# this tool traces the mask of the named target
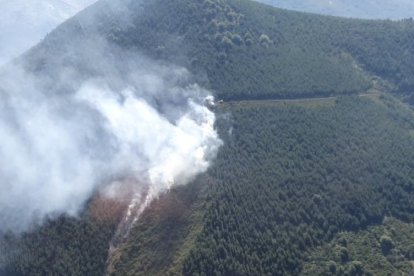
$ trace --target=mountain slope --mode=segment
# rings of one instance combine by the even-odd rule
[[[320,266],[309,268],[308,253],[313,254],[316,247],[325,245],[340,232],[347,231],[351,233],[372,225],[381,224],[385,216],[398,218],[408,223],[413,222],[414,179],[411,170],[414,165],[413,112],[392,97],[373,94],[368,96],[280,102],[264,101],[223,104],[218,111],[221,115],[218,123],[225,145],[213,167],[190,185],[173,190],[151,204],[110,262],[108,275],[182,275],[264,275],[298,275],[305,264],[305,271],[325,269],[326,262],[319,262]],[[54,274],[61,265],[77,268],[81,265],[71,251],[78,249],[79,237],[70,233],[79,227],[72,222],[54,235],[69,247],[63,250],[65,258],[48,259],[48,266],[38,266],[43,257],[15,259],[11,266],[26,275],[32,275],[37,271]],[[34,238],[36,254],[45,254],[50,251],[50,244],[37,243]],[[375,266],[371,258],[357,258],[368,270]],[[94,264],[100,260],[92,251],[88,258]],[[81,232],[83,238],[92,240],[94,233]],[[408,263],[414,260],[411,255],[406,255],[400,262]],[[52,234],[56,231],[48,225],[42,232]],[[342,267],[351,267],[351,260],[344,263]],[[87,249],[82,254],[90,254]],[[80,226],[86,222],[78,221]]]
[[[390,115],[398,110],[398,105],[393,105],[392,101],[360,98],[351,98],[328,101],[315,106],[307,103],[300,104],[250,105],[229,107],[234,119],[232,134],[226,138],[227,146],[222,152],[211,172],[219,182],[212,190],[212,208],[208,211],[203,232],[184,266],[184,274],[219,274],[282,275],[299,273],[305,250],[331,239],[333,233],[348,230],[356,230],[371,224],[380,223],[384,215],[395,216],[409,221],[413,221],[413,180],[410,174],[414,151],[406,149],[412,148],[412,113]]]
[[[178,264],[184,275],[296,275],[300,272],[308,250],[327,242],[338,232],[359,230],[374,224],[380,224],[385,216],[393,216],[409,222],[413,222],[413,177],[410,172],[413,165],[413,115],[411,111],[402,109],[398,102],[391,98],[373,95],[367,98],[350,98],[295,102],[243,103],[223,106],[220,112],[231,114],[231,119],[224,117],[218,122],[226,145],[221,152],[214,166],[207,175],[212,181],[208,189],[205,214],[200,234],[189,253],[185,248],[184,259]],[[154,275],[161,275],[176,264],[165,260],[171,258],[174,251],[153,251],[154,245],[146,247],[143,243],[158,235],[152,223],[137,225],[126,244],[130,249],[121,252],[114,275],[144,275],[149,271]],[[164,229],[170,233],[175,233],[180,224],[174,225]],[[184,242],[174,239],[175,246],[184,250]],[[166,237],[155,246],[161,246],[170,241]],[[405,261],[410,261],[412,257],[407,256]]]
[[[179,64],[190,69],[202,84],[214,90],[221,99],[305,97],[361,93],[372,87],[372,78],[378,76],[392,83],[390,89],[410,95],[414,82],[413,65],[414,47],[412,41],[414,23],[410,21],[395,22],[347,20],[278,10],[246,0],[238,1],[203,1],[189,2],[185,0],[140,2],[125,1],[125,6],[103,1],[70,20],[48,36],[42,44],[28,54],[26,60],[30,60],[29,68],[42,65],[42,69],[56,75],[53,63],[64,58],[80,57],[76,63],[82,62],[82,53],[77,52],[78,44],[85,37],[93,37],[94,33],[103,34],[108,40],[125,49],[142,52],[151,57]]]
[[[354,273],[361,269],[361,263],[363,269],[366,274],[377,275],[397,275],[401,273],[410,274],[414,268],[414,264],[411,260],[414,252],[414,244],[412,238],[414,231],[414,224],[410,223],[404,223],[392,218],[386,218],[383,224],[370,227],[361,231],[355,232],[346,232],[338,234],[329,244],[320,247],[310,254],[311,255],[304,268],[303,275],[318,275],[338,271],[338,273]],[[348,258],[343,260],[344,256]]]
[[[126,58],[117,55],[120,48],[126,56],[144,54],[161,62],[177,64],[188,68],[198,83],[211,89],[225,101],[216,107],[217,125],[224,142],[214,166],[187,186],[174,189],[151,204],[116,252],[111,254],[103,250],[84,250],[77,234],[84,233],[83,239],[96,240],[96,229],[105,229],[99,244],[109,244],[116,219],[102,225],[85,215],[80,218],[46,226],[40,231],[58,238],[42,243],[44,235],[35,234],[22,241],[23,247],[40,253],[34,258],[12,259],[7,269],[26,275],[57,274],[65,267],[74,268],[68,273],[91,275],[105,270],[110,275],[230,275],[298,275],[317,246],[327,245],[341,231],[357,231],[383,222],[384,216],[392,216],[408,223],[414,222],[413,196],[414,118],[412,110],[388,92],[400,97],[413,95],[414,23],[410,20],[398,22],[352,20],[311,15],[277,9],[245,0],[169,0],[139,1],[122,0],[99,2],[63,24],[17,62],[38,76],[46,76],[46,86],[52,94],[67,93],[77,89],[85,78],[98,77],[97,67],[128,73]],[[69,86],[60,76],[70,74],[77,81]],[[50,248],[57,247],[62,253],[49,258]],[[95,53],[103,50],[108,59],[100,59]],[[88,264],[79,261],[79,252],[83,253]],[[297,99],[292,101],[271,101],[285,98]],[[103,44],[101,35],[111,43]]]

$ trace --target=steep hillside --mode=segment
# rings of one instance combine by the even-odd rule
[[[105,272],[109,246],[125,208],[122,203],[97,196],[89,202],[87,210],[78,217],[62,216],[56,219],[50,219],[34,231],[20,235],[9,233],[0,240],[0,265],[4,271],[2,275],[9,276],[34,275],[103,275]]]
[[[67,22],[53,32],[36,48],[27,55],[25,61],[29,60],[27,67],[56,75],[56,62],[81,68],[84,54],[81,50],[86,39],[91,40],[98,33],[124,49],[141,52],[154,58],[180,64],[190,69],[200,83],[214,90],[219,98],[228,99],[286,98],[324,96],[334,94],[354,94],[363,92],[373,86],[372,80],[377,76],[391,82],[389,89],[410,95],[414,84],[414,47],[413,43],[414,23],[410,20],[398,22],[349,20],[284,11],[246,0],[187,1],[183,0],[163,1],[137,1],[119,0],[119,2],[101,1]],[[100,41],[88,41],[88,48],[99,47]]]
[[[413,258],[414,252],[414,242],[412,238],[414,233],[414,223],[405,223],[392,218],[386,218],[383,224],[369,227],[361,231],[355,232],[344,232],[334,236],[334,238],[329,244],[319,247],[310,254],[310,258],[306,261],[303,271],[303,275],[312,275],[331,274],[336,273],[340,274],[364,273],[372,275],[393,275],[404,274],[408,275],[413,272],[414,266]]]
[[[279,102],[263,101],[223,104],[217,112],[221,114],[218,124],[226,145],[221,152],[213,168],[190,185],[174,190],[152,203],[117,252],[105,266],[109,275],[264,275],[293,275],[326,269],[331,254],[323,253],[335,246],[337,236],[344,231],[351,233],[382,223],[385,216],[398,218],[408,223],[414,222],[413,195],[414,139],[413,112],[393,98],[374,94],[367,96]],[[86,231],[79,231],[86,222],[69,220],[53,223],[40,230],[39,237],[48,233],[48,243],[40,243],[38,236],[26,239],[24,247],[35,251],[38,257],[15,259],[10,266],[25,275],[39,275],[69,270],[75,276],[84,271],[88,276],[103,270],[95,266],[103,261],[96,243],[90,244],[92,237],[102,244],[101,251],[109,237],[96,236],[94,226]],[[350,270],[360,261],[359,269],[370,271],[375,267],[377,250],[371,253],[371,245],[361,242],[354,245],[353,241],[348,246],[351,257],[342,263],[334,258],[338,273]],[[392,269],[401,272],[407,271],[407,264],[414,260],[412,255],[406,253],[398,262],[405,265]],[[53,258],[47,257],[55,246],[60,253]],[[83,248],[84,259],[80,262],[77,252]],[[82,239],[89,240],[90,246],[83,247]],[[407,235],[400,238],[412,243],[412,239]],[[362,249],[367,258],[360,258]]]
[[[301,255],[308,248],[330,239],[333,232],[358,229],[367,225],[380,222],[385,213],[412,221],[412,180],[410,173],[413,151],[407,149],[413,147],[411,114],[392,114],[398,107],[386,101],[376,103],[368,99],[344,99],[316,106],[297,106],[293,105],[237,107],[231,109],[235,120],[226,155],[227,162],[217,162],[217,178],[224,181],[219,185],[213,200],[214,207],[207,216],[206,230],[200,237],[199,244],[190,256],[184,270],[190,274],[195,271],[200,272],[219,267],[219,272],[233,271],[238,274],[282,274],[299,272]],[[261,137],[260,142],[255,142],[257,135]],[[230,153],[233,146],[236,157]],[[397,138],[391,138],[398,132]]]
[[[81,218],[63,218],[52,220],[36,231],[19,238],[11,234],[5,238],[6,245],[20,249],[24,258],[7,255],[5,270],[18,275],[98,275],[105,272],[110,275],[291,275],[322,270],[309,265],[311,260],[324,257],[320,265],[326,265],[324,252],[329,252],[341,231],[354,232],[381,226],[385,217],[393,217],[407,224],[414,222],[414,112],[399,99],[410,99],[414,94],[414,23],[410,20],[397,22],[352,20],[306,14],[281,10],[246,0],[161,0],[145,1],[123,0],[102,0],[63,24],[18,61],[27,70],[41,77],[50,96],[77,91],[85,79],[102,77],[98,67],[110,76],[115,70],[122,76],[131,73],[127,57],[135,57],[143,54],[164,64],[174,64],[188,68],[197,83],[214,91],[219,101],[214,109],[218,119],[216,124],[224,143],[213,166],[189,185],[173,189],[150,204],[128,236],[121,240],[118,250],[109,253],[109,245],[120,218],[111,212],[108,220],[99,220],[102,210],[124,211],[118,206],[94,208],[93,199]],[[412,253],[404,255],[403,265],[414,261]],[[358,274],[365,268],[355,262]],[[371,271],[374,263],[366,263],[367,271]],[[68,86],[67,76],[76,81]],[[342,269],[354,268],[344,262]]]
[[[414,179],[411,171],[414,165],[413,113],[403,108],[392,98],[374,96],[295,102],[261,102],[224,105],[220,111],[223,115],[219,125],[226,144],[208,175],[212,180],[208,190],[205,213],[201,232],[195,242],[186,245],[181,239],[173,240],[185,256],[177,263],[168,260],[178,253],[168,250],[154,251],[154,245],[143,243],[158,235],[156,230],[148,234],[149,229],[156,229],[151,223],[137,226],[130,237],[140,237],[129,240],[118,262],[116,275],[145,275],[149,271],[154,275],[161,275],[173,267],[181,267],[183,275],[295,275],[300,273],[308,251],[331,240],[338,233],[344,231],[356,231],[372,225],[381,224],[385,216],[393,216],[408,222],[413,222],[413,190]],[[372,257],[365,262],[368,268],[374,265]],[[175,225],[167,231],[173,234],[179,226]],[[413,261],[411,255],[405,255],[405,262]],[[165,238],[157,246],[169,240]],[[139,248],[133,244],[140,244]]]

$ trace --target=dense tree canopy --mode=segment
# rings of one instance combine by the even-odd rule
[[[159,61],[183,66],[191,71],[196,82],[212,90],[222,102],[216,106],[217,126],[224,143],[213,166],[190,185],[172,190],[152,203],[122,245],[114,258],[108,261],[108,245],[115,231],[120,214],[109,221],[96,220],[91,214],[91,205],[80,218],[63,217],[49,221],[35,231],[21,236],[5,235],[0,248],[18,248],[21,257],[15,258],[9,254],[0,263],[8,273],[27,275],[101,275],[108,266],[112,275],[283,275],[319,272],[360,274],[374,267],[373,261],[361,257],[360,244],[354,245],[341,238],[341,232],[354,233],[383,223],[385,217],[393,217],[404,223],[414,222],[414,118],[412,110],[393,96],[412,97],[414,85],[414,24],[411,20],[397,21],[368,21],[319,16],[276,9],[246,0],[162,0],[146,1],[122,0],[130,14],[123,9],[117,9],[107,0],[98,3],[62,25],[19,60],[34,74],[45,74],[52,80],[60,74],[55,65],[60,62],[78,74],[80,78],[94,76],[81,62],[84,57],[80,43],[88,38],[88,45],[93,48],[95,34],[104,35],[111,43],[136,55],[144,54]],[[383,254],[397,258],[397,249],[404,252],[404,262],[388,262],[397,265],[414,259],[413,245],[403,247],[394,234],[383,231],[375,241]],[[50,81],[51,92],[64,93],[65,89]],[[304,99],[300,101],[271,101],[271,99]],[[316,268],[308,262],[318,260],[320,265]],[[332,252],[336,253],[335,258],[327,258]]]

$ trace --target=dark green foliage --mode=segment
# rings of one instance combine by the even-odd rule
[[[391,250],[393,247],[393,243],[392,239],[388,236],[387,235],[383,235],[382,237],[381,235],[380,241],[381,247],[384,254],[388,254]]]
[[[336,252],[338,257],[338,260],[339,258],[341,262],[345,264],[346,263],[349,261],[349,253],[347,248],[345,247],[338,247]]]
[[[117,0],[125,3],[126,9],[117,9],[104,0],[59,27],[25,57],[26,67],[37,70],[49,70],[54,73],[56,60],[63,58],[66,65],[80,66],[82,53],[78,61],[66,53],[79,48],[85,37],[93,38],[96,31],[115,44],[134,53],[143,53],[153,58],[178,64],[190,69],[199,83],[213,90],[220,99],[255,99],[313,97],[343,94],[354,94],[364,92],[372,86],[372,75],[376,75],[391,82],[396,91],[410,95],[414,81],[414,47],[413,40],[414,24],[409,20],[399,22],[354,20],[320,16],[282,10],[263,5],[247,0],[163,0],[145,1]]]
[[[310,253],[305,263],[302,273],[304,275],[356,275],[361,274],[361,270],[366,275],[408,275],[413,272],[413,268],[412,262],[414,258],[408,253],[414,244],[413,236],[414,232],[414,225],[409,223],[405,223],[396,219],[386,218],[382,224],[369,227],[364,230],[356,232],[344,232],[337,234],[331,242],[327,244],[317,248]],[[342,246],[341,240],[348,239],[349,241],[346,247],[348,251],[350,261],[346,263],[340,263],[340,257],[335,254],[337,248]],[[385,257],[383,253],[383,242],[386,242],[388,250],[390,247],[389,240],[392,240],[392,250],[388,251]],[[336,263],[336,272],[330,269],[331,265]]]
[[[307,252],[327,243],[341,231],[358,231],[374,224],[381,224],[385,216],[393,216],[405,221],[414,221],[414,120],[411,110],[387,95],[370,99],[345,96],[343,98],[299,103],[223,103],[218,110],[218,127],[225,142],[214,165],[203,178],[209,179],[207,198],[196,196],[201,190],[193,186],[183,187],[166,196],[168,205],[159,207],[162,201],[156,201],[133,230],[113,264],[113,274],[136,274],[235,275],[280,275],[299,274],[305,262],[303,273],[310,272],[356,275],[372,269],[359,254],[355,257],[352,240],[343,237],[329,249],[330,257],[314,270],[306,265]],[[305,14],[274,9],[246,0],[162,0],[144,1],[124,0],[127,11],[114,9],[109,0],[100,2],[56,29],[38,46],[25,55],[23,61],[28,69],[55,79],[62,64],[65,69],[73,67],[81,80],[94,74],[84,67],[83,40],[88,36],[88,47],[94,49],[93,35],[97,32],[119,47],[135,54],[143,53],[153,58],[188,67],[198,82],[214,91],[218,97],[227,100],[320,97],[365,93],[377,80],[396,92],[407,94],[407,100],[413,100],[414,78],[414,23],[409,20],[399,22],[351,20]],[[116,225],[100,224],[85,217],[80,220],[63,217],[20,239],[10,238],[12,244],[18,244],[23,256],[9,263],[8,271],[30,275],[101,275],[105,268],[108,246]],[[404,247],[396,234],[390,236],[397,245],[404,257],[413,259],[414,251],[411,239]],[[392,248],[389,252],[390,263],[398,263],[398,256]],[[380,249],[380,236],[374,240]]]
[[[292,64],[284,63],[283,59],[271,57],[267,54],[268,62],[273,64],[277,70],[270,70],[273,74],[277,73],[286,77],[293,77],[288,73],[291,66],[299,65],[297,82],[308,82],[313,78],[323,80],[329,85],[329,81],[320,76],[312,76],[311,72],[315,70],[321,72],[320,68],[330,68],[326,71],[333,70],[330,79],[338,84],[343,83],[335,74],[340,70],[344,70],[340,76],[348,78],[348,85],[354,85],[362,91],[365,84],[361,79],[357,80],[354,69],[353,73],[345,71],[349,66],[354,67],[359,65],[363,71],[379,76],[393,83],[398,92],[411,95],[414,87],[414,42],[414,23],[412,19],[397,21],[385,21],[378,20],[374,21],[338,18],[314,15],[270,8],[266,6],[258,5],[252,1],[245,1],[229,0],[236,11],[244,15],[242,27],[250,27],[249,31],[258,35],[264,33],[275,41],[273,52],[284,51],[279,54],[291,60]],[[321,92],[327,89],[320,89],[321,82],[317,84],[319,91],[311,83],[307,83],[308,91]],[[355,91],[350,86],[331,89],[337,93],[341,91]],[[342,69],[334,64],[343,58],[343,54],[348,55],[352,59],[342,61]],[[281,79],[276,90],[280,90],[288,81]],[[318,60],[308,60],[312,57],[319,56]],[[306,53],[304,57],[300,57],[301,52]],[[321,56],[330,60],[322,60]],[[307,67],[308,62],[313,65]],[[267,64],[264,60],[261,64]]]
[[[6,252],[6,275],[98,275],[103,275],[108,254],[109,243],[114,233],[115,225],[111,225],[104,223],[100,223],[90,218],[86,217],[79,219],[63,217],[54,220],[48,221],[45,225],[31,233],[24,234],[21,236],[8,235],[0,241],[2,252]]]
[[[337,272],[337,263],[334,261],[329,261],[328,264],[328,271],[333,274]]]
[[[381,101],[377,99],[345,98],[316,104],[249,104],[226,107],[223,112],[232,112],[232,122],[222,119],[219,123],[221,134],[225,139],[225,145],[210,173],[217,181],[210,194],[211,207],[206,213],[204,230],[199,237],[198,243],[185,263],[184,275],[282,275],[299,273],[307,250],[328,241],[339,231],[357,230],[372,224],[381,223],[384,216],[389,215],[412,221],[414,191],[406,185],[414,182],[414,141],[410,132],[414,127],[413,114],[398,111],[398,105],[391,99],[385,98]],[[345,265],[352,275],[360,275],[362,267],[358,263],[352,263],[347,247],[348,240],[344,239],[336,250],[339,262]],[[411,117],[411,121],[406,121],[405,116]]]
[[[361,262],[357,261],[353,261],[348,267],[346,274],[350,276],[360,276],[364,275],[364,271],[363,264]]]

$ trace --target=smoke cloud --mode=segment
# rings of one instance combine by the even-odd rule
[[[95,0],[38,0],[34,1],[22,0],[15,0],[11,1],[5,0],[0,0],[0,65],[5,64],[39,42],[48,32],[52,31],[55,27],[87,6],[95,2]]]
[[[20,66],[8,67],[0,73],[0,189],[0,232],[9,231],[17,232],[26,231],[48,218],[63,214],[75,216],[82,210],[88,199],[98,191],[104,191],[108,196],[115,197],[124,188],[122,178],[134,179],[136,196],[130,206],[136,206],[140,202],[140,206],[172,186],[186,184],[198,174],[207,170],[222,142],[214,129],[215,115],[207,106],[212,104],[213,99],[209,92],[191,81],[191,75],[186,69],[153,61],[140,55],[122,52],[118,49],[102,47],[99,51],[95,48],[93,59],[97,61],[93,66],[89,65],[79,73],[78,67],[59,68],[58,73],[38,75],[28,72]]]

